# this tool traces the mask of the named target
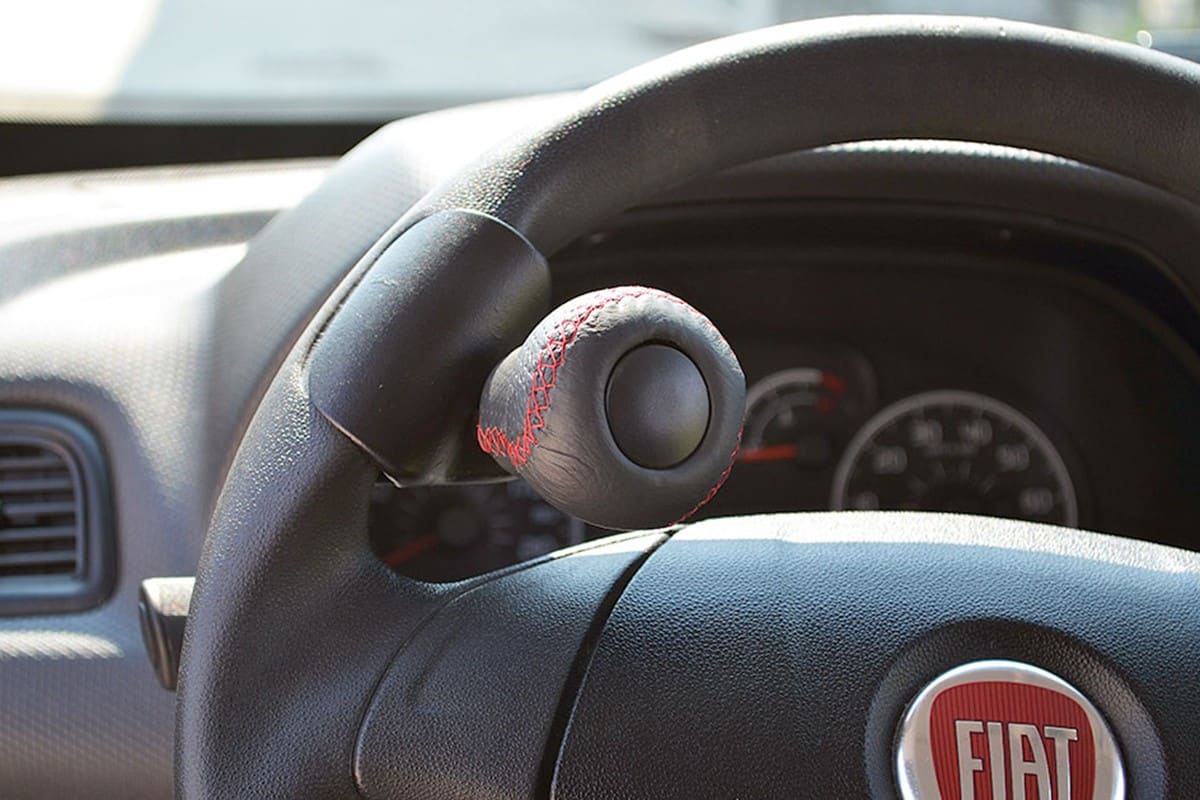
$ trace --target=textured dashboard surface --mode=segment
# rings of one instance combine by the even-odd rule
[[[335,197],[350,178],[368,190],[335,205],[308,205],[267,225],[277,211],[295,205],[329,169],[327,163],[298,163],[10,180],[0,183],[0,405],[46,407],[76,416],[97,432],[113,472],[119,569],[117,589],[102,607],[79,615],[0,619],[0,794],[7,798],[73,796],[138,798],[170,796],[174,697],[158,689],[139,640],[135,611],[137,582],[146,577],[193,573],[215,492],[254,400],[311,313],[352,263],[328,263],[324,269],[299,274],[285,259],[264,262],[244,243],[256,233],[266,241],[300,240],[296,231],[319,227],[315,246],[363,251],[437,180],[496,138],[536,119],[561,99],[549,98],[446,112],[395,124],[365,147],[386,149],[388,166],[364,184],[353,173],[361,162],[352,154],[320,191]],[[838,194],[905,200],[914,198],[1020,209],[1115,230],[1148,244],[1168,263],[1190,257],[1198,226],[1195,210],[1158,191],[1076,164],[988,146],[897,143],[826,150],[747,169],[684,190],[673,198],[786,196],[828,197],[835,180]]]
[[[56,409],[81,420],[97,434],[111,467],[117,527],[118,585],[103,606],[84,614],[0,619],[0,794],[7,798],[62,796],[158,798],[171,796],[175,697],[157,686],[143,650],[136,618],[136,592],[142,578],[194,573],[216,488],[257,393],[311,312],[351,264],[315,260],[324,270],[302,274],[284,259],[262,264],[245,243],[256,235],[279,242],[315,226],[325,233],[304,246],[367,247],[446,170],[475,151],[468,137],[496,136],[524,117],[500,114],[491,128],[456,123],[456,115],[469,112],[448,112],[396,124],[372,146],[390,148],[389,168],[374,175],[369,190],[338,204],[337,218],[300,211],[269,226],[278,211],[294,207],[326,177],[332,164],[322,161],[157,169],[13,179],[0,182],[0,405]],[[352,153],[342,164],[342,179],[360,164]],[[341,192],[337,174],[321,191]]]
[[[215,281],[238,260],[242,246],[232,244],[120,263],[54,281],[0,304],[0,402],[10,406],[50,407],[81,419],[97,433],[111,465],[118,532],[118,587],[104,606],[83,614],[0,619],[0,782],[7,796],[164,796],[167,787],[173,698],[159,689],[147,667],[134,617],[137,581],[148,575],[190,573],[199,550],[194,531],[204,499],[196,492],[205,437],[199,402],[207,378],[196,362],[205,327],[205,299]]]
[[[0,354],[0,404],[56,409],[81,420],[97,434],[111,467],[118,532],[118,585],[104,605],[83,614],[0,619],[0,786],[5,797],[163,797],[169,795],[173,697],[159,689],[147,667],[137,626],[132,624],[138,582],[149,575],[191,573],[198,553],[197,525],[204,508],[202,456],[207,446],[201,399],[209,380],[204,361],[213,291],[240,259],[246,241],[282,206],[289,205],[318,179],[324,165],[296,164],[265,170],[152,171],[144,174],[74,176],[49,180],[17,179],[0,187]]]

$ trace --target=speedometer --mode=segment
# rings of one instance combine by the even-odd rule
[[[999,400],[972,392],[943,390],[915,395],[883,409],[864,425],[848,446],[835,473],[831,505],[836,509],[879,509],[960,512],[1075,526],[1078,520],[1076,494],[1064,461],[1047,436],[1026,416]]]
[[[775,373],[760,381],[747,391],[747,411],[739,460],[750,463],[773,461],[789,461],[802,465],[817,465],[831,463],[836,452],[829,441],[828,432],[830,420],[838,418],[846,386],[845,380],[833,372],[817,368],[794,368]]]

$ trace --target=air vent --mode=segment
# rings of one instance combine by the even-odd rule
[[[80,516],[79,481],[73,472],[68,455],[47,444],[0,443],[0,578],[23,575],[51,575],[74,574],[79,564],[82,538],[78,523]]]
[[[111,533],[109,529],[108,488],[98,444],[87,430],[69,418],[45,412],[0,410],[0,614],[27,614],[81,610],[101,601],[111,585]]]

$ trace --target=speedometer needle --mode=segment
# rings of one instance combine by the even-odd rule
[[[762,447],[744,449],[739,453],[738,460],[751,463],[795,459],[798,455],[799,450],[797,444],[782,444]]]
[[[391,567],[397,567],[426,551],[435,547],[439,540],[437,534],[428,534],[414,539],[388,552],[383,558],[384,562]]]

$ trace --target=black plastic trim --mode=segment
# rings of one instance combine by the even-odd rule
[[[79,422],[69,417],[48,411],[17,409],[0,409],[0,442],[23,442],[47,447],[58,452],[70,467],[78,487],[77,523],[80,537],[77,567],[73,574],[0,578],[0,616],[9,616],[77,612],[99,605],[111,592],[116,576],[115,558],[114,519],[109,478],[103,451],[93,434]]]
[[[0,176],[24,175],[68,171],[271,159],[340,156],[382,125],[387,120],[359,120],[342,123],[267,124],[127,123],[73,124],[66,123],[0,122]]]
[[[613,269],[629,263],[631,254],[660,253],[663,240],[687,244],[673,247],[661,262],[691,258],[690,269],[703,269],[712,264],[739,263],[736,256],[781,257],[847,261],[894,263],[948,256],[956,269],[977,266],[982,256],[994,268],[993,260],[1037,265],[1043,273],[1084,280],[1092,287],[1115,290],[1104,298],[1151,329],[1160,341],[1189,365],[1200,351],[1200,296],[1179,278],[1179,265],[1125,236],[1053,216],[978,205],[879,200],[769,199],[726,201],[694,201],[671,205],[651,205],[628,211],[552,255],[556,300],[591,286],[590,276],[603,275],[604,281],[658,278],[657,273],[613,274]]]

